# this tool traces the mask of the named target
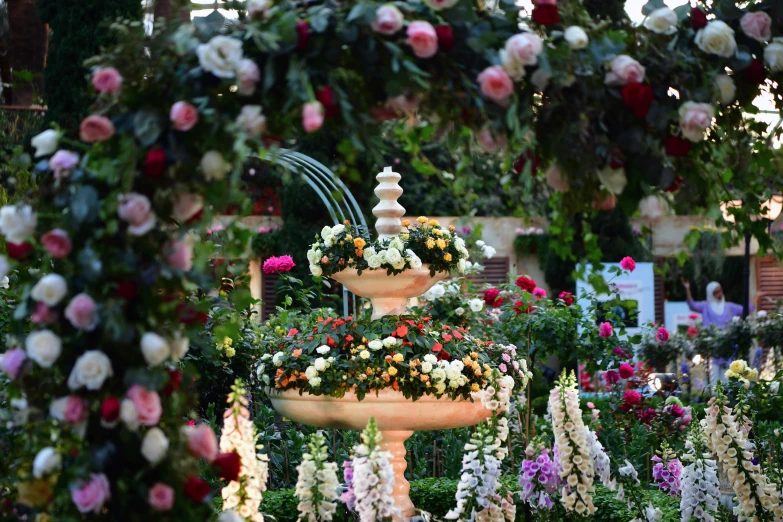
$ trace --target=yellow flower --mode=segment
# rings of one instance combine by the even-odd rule
[[[433,249],[435,245],[435,241],[431,238],[428,238],[425,243],[428,249]]]
[[[478,353],[476,352],[471,352],[470,355],[473,359],[477,359],[478,357]]]
[[[450,253],[446,253],[445,255],[444,253],[443,259],[448,262],[452,261],[452,256]]]
[[[443,234],[442,230],[438,229],[434,229],[433,228],[432,233],[438,236],[442,236]]]
[[[227,347],[226,350],[226,354],[229,358],[234,356],[236,353],[236,352],[235,348],[231,347]]]
[[[398,353],[393,356],[394,363],[395,362],[401,362],[404,360],[404,356],[402,354]]]
[[[50,515],[46,513],[39,513],[36,517],[35,522],[52,522],[52,519]]]
[[[437,220],[433,219],[432,219],[428,221],[429,225],[434,227],[439,225],[439,222]]]
[[[746,372],[745,377],[750,380],[754,380],[758,377],[758,373],[757,369],[753,368]]]
[[[428,222],[428,218],[425,216],[421,216],[417,218],[417,220],[418,222],[423,224]]]
[[[410,220],[403,220],[401,223],[403,227],[409,227],[411,223]]]
[[[415,377],[420,374],[419,373],[417,370],[411,369],[410,372],[411,377]]]
[[[440,238],[436,240],[436,245],[437,245],[439,249],[445,249],[446,247],[446,243],[444,239]]]
[[[403,240],[404,241],[408,241],[410,237],[410,234],[405,233],[407,234],[402,234],[401,237]]]
[[[357,249],[363,249],[366,244],[366,241],[362,238],[358,237],[360,238],[356,238],[352,241]]]
[[[475,392],[479,391],[480,388],[478,383],[473,383],[471,386],[471,390]]]
[[[37,479],[32,481],[20,482],[17,483],[17,500],[20,504],[31,507],[45,505],[49,500],[52,494],[52,481],[45,479]]]
[[[730,368],[733,372],[738,373],[742,373],[746,370],[747,366],[746,362],[741,359],[739,359],[734,361],[730,364]]]

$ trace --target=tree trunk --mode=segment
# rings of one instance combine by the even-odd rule
[[[7,0],[9,21],[9,60],[12,73],[27,69],[34,75],[31,83],[20,82],[12,77],[3,79],[6,83],[15,83],[12,95],[12,104],[17,105],[32,105],[36,94],[41,96],[43,88],[43,72],[45,67],[48,42],[48,27],[39,20],[35,0]]]

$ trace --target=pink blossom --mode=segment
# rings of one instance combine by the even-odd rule
[[[698,335],[700,330],[696,327],[692,325],[691,325],[687,327],[687,332],[686,332],[688,337],[692,338]]]
[[[429,58],[435,55],[438,49],[438,41],[437,34],[434,28],[429,22],[423,21],[415,21],[410,23],[407,29],[407,40],[412,49],[415,56],[419,58]]]
[[[288,272],[295,266],[296,266],[291,256],[287,255],[276,257],[271,257],[266,260],[263,265],[263,272],[266,274]]]
[[[622,379],[627,379],[633,376],[635,372],[633,366],[627,363],[622,363],[619,368],[619,374]]]
[[[88,143],[93,143],[107,140],[113,136],[115,132],[114,126],[108,118],[97,115],[90,115],[81,122],[79,131],[81,140]]]
[[[627,55],[618,55],[610,62],[610,70],[605,77],[605,83],[608,85],[622,86],[631,83],[640,83],[644,81],[645,77],[645,68],[636,60]]]
[[[49,159],[49,167],[54,173],[55,179],[59,179],[65,176],[68,172],[79,164],[79,155],[71,151],[60,149]]]
[[[246,58],[241,60],[237,69],[237,77],[239,81],[238,93],[244,96],[251,96],[255,91],[257,82],[260,80],[260,71],[255,61]]]
[[[72,499],[79,512],[99,514],[103,506],[110,498],[110,485],[106,475],[102,474],[90,474],[90,482],[84,482],[79,486],[71,486],[71,492]]]
[[[0,362],[0,369],[13,380],[17,379],[19,377],[21,370],[23,364],[27,358],[25,351],[20,348],[15,348],[4,353]]]
[[[756,11],[754,12],[748,12],[743,15],[740,21],[740,25],[743,31],[748,37],[761,42],[768,42],[771,38],[771,33],[772,19],[765,11]]]
[[[663,327],[659,327],[656,334],[656,339],[658,340],[660,344],[664,344],[669,339],[670,335],[667,329]]]
[[[505,363],[500,363],[499,366],[500,371],[504,373],[508,372],[507,371],[507,367]]]
[[[503,361],[508,362],[510,362],[511,358],[511,356],[507,353],[503,353],[502,356]]]
[[[623,401],[628,405],[633,405],[637,404],[641,402],[641,395],[637,390],[625,390],[623,397]]]
[[[99,93],[111,93],[113,94],[119,92],[123,79],[119,72],[114,67],[106,67],[95,71],[92,77],[92,85]]]
[[[537,287],[533,290],[532,295],[537,297],[539,299],[543,299],[547,297],[547,294],[545,289],[538,287]]]
[[[188,271],[192,269],[193,263],[193,246],[188,240],[177,240],[175,239],[166,244],[164,248],[167,263],[177,270]]]
[[[172,217],[180,223],[186,223],[196,216],[202,211],[204,204],[203,198],[199,193],[178,192],[174,197]]]
[[[129,224],[128,231],[133,235],[140,236],[146,234],[155,225],[156,217],[152,210],[150,200],[144,195],[136,193],[127,193],[120,197],[120,206],[118,210],[118,216]]]
[[[497,103],[503,105],[512,94],[514,88],[513,83],[507,72],[501,66],[490,66],[483,70],[479,75],[477,79],[482,94]]]
[[[316,101],[306,103],[303,107],[302,116],[302,124],[306,133],[311,133],[315,132],[321,128],[323,124],[325,116],[325,110],[322,104]]]
[[[599,329],[599,336],[605,338],[611,337],[613,333],[613,329],[611,324],[608,322],[604,322],[600,324]]]
[[[151,426],[158,424],[162,415],[162,409],[160,397],[157,392],[148,390],[139,384],[135,384],[126,392],[126,397],[132,401],[137,412],[139,422],[144,425]]]
[[[715,110],[713,106],[707,103],[701,103],[690,101],[686,101],[680,108],[678,112],[682,135],[688,140],[692,142],[699,142],[703,140],[705,132],[712,124],[715,114]]]
[[[65,309],[65,316],[75,328],[90,331],[94,330],[97,324],[97,320],[96,305],[93,299],[85,293],[80,293],[71,300]]]
[[[374,31],[384,35],[392,35],[399,31],[402,27],[404,20],[404,16],[398,8],[392,4],[386,4],[376,9],[376,18],[371,25],[371,26]]]
[[[66,231],[62,229],[57,228],[45,233],[41,238],[41,243],[42,245],[50,256],[55,259],[62,259],[68,256],[71,251],[72,247],[71,239]]]
[[[88,412],[86,402],[81,397],[74,395],[67,396],[63,417],[64,421],[72,424],[76,424],[86,420]]]
[[[559,192],[564,193],[568,192],[570,188],[567,177],[560,171],[559,165],[555,163],[550,166],[545,175],[547,184],[551,188]]]
[[[35,324],[50,324],[55,322],[58,318],[58,314],[50,309],[45,303],[41,302],[37,302],[35,311],[31,315],[31,321]]]
[[[609,370],[604,372],[603,376],[607,386],[611,386],[615,384],[619,381],[619,373],[615,370]]]
[[[211,462],[215,459],[218,453],[218,446],[215,434],[211,427],[203,424],[188,430],[187,434],[188,440],[188,448],[191,454],[195,456]]]
[[[153,509],[157,511],[168,511],[172,509],[174,502],[175,493],[173,488],[163,483],[159,482],[151,487],[148,494],[148,502]]]
[[[595,406],[594,403],[590,402],[587,402],[586,405],[589,409],[594,409]]]
[[[627,256],[620,261],[620,267],[624,270],[628,270],[626,271],[632,272],[634,271],[636,267],[636,263],[635,262],[631,257]]]
[[[189,131],[199,122],[199,114],[197,109],[191,104],[185,101],[179,101],[174,103],[170,110],[170,119],[174,128],[180,131]]]

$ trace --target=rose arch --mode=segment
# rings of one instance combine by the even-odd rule
[[[189,366],[179,363],[188,352],[189,336],[202,327],[208,313],[188,297],[204,281],[209,253],[191,238],[224,208],[243,205],[241,176],[246,158],[284,143],[295,146],[297,136],[339,129],[365,154],[386,121],[408,115],[436,126],[443,134],[468,128],[528,175],[542,175],[564,214],[619,205],[632,209],[645,194],[688,187],[693,193],[760,194],[772,188],[764,164],[763,126],[743,116],[763,87],[780,108],[783,65],[783,3],[769,0],[742,9],[727,1],[671,11],[659,0],[648,1],[644,26],[591,19],[578,0],[538,1],[528,18],[515,3],[503,0],[494,9],[468,0],[378,3],[370,1],[301,3],[247,0],[247,17],[232,26],[158,23],[148,38],[134,22],[114,21],[119,43],[91,61],[95,105],[79,126],[78,141],[54,127],[33,139],[40,190],[26,201],[0,210],[0,224],[13,266],[22,267],[13,345],[3,356],[3,369],[12,379],[12,397],[26,397],[28,422],[19,474],[41,510],[67,521],[88,513],[107,520],[207,520],[213,515],[199,462],[214,460],[218,450],[210,427],[185,425],[196,403]],[[714,166],[737,164],[729,175]],[[2,259],[3,275],[11,267]]]

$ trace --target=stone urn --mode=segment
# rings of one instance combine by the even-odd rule
[[[405,398],[402,393],[389,388],[375,393],[369,393],[360,401],[351,390],[340,398],[302,394],[297,390],[278,391],[267,387],[266,392],[276,410],[285,417],[301,423],[323,428],[363,430],[371,416],[375,418],[383,438],[382,447],[391,453],[391,463],[395,471],[394,502],[401,515],[394,520],[401,521],[415,515],[415,508],[409,496],[410,486],[404,475],[407,466],[404,442],[417,430],[438,430],[472,426],[489,417],[491,412],[479,402],[426,395],[414,401]],[[355,269],[346,269],[332,276],[355,294],[369,299],[373,307],[372,319],[376,320],[388,315],[404,314],[408,299],[422,295],[437,282],[448,277],[448,273],[438,273],[431,277],[429,267],[425,265],[416,270],[408,269],[397,275],[388,275],[386,270],[365,270],[360,276]],[[376,227],[380,238],[395,237],[402,229],[401,219],[406,210],[396,201],[403,192],[398,182],[402,177],[387,167],[377,177],[379,184],[375,191],[381,202],[372,211],[377,218]]]

